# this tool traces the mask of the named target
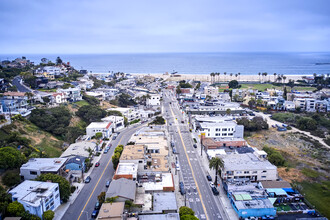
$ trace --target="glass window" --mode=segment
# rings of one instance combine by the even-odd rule
[[[37,175],[37,172],[35,171],[30,171],[30,174],[33,175]]]

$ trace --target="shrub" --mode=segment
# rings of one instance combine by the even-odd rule
[[[283,157],[281,153],[273,148],[268,147],[264,146],[266,147],[263,147],[263,149],[268,155],[268,160],[273,164],[276,166],[286,166],[286,161],[284,157]]]
[[[7,171],[2,177],[2,181],[6,186],[11,187],[20,183],[21,181],[21,179],[19,173],[15,171]]]

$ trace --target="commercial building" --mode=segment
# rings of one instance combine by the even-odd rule
[[[29,180],[34,179],[40,175],[44,173],[60,174],[63,170],[64,164],[66,163],[67,159],[68,158],[30,158],[28,162],[22,165],[20,169],[20,175],[23,180]]]
[[[213,138],[220,137],[241,138],[243,138],[244,134],[244,126],[242,125],[238,125],[233,121],[229,121],[231,122],[215,123],[200,123],[200,132],[205,134],[205,137],[209,137]]]
[[[101,132],[102,134],[102,138],[110,138],[111,134],[112,134],[113,126],[112,122],[93,122],[87,126],[86,129],[86,134],[91,137],[95,136],[95,134]]]
[[[230,154],[221,156],[224,162],[224,166],[221,173],[221,177],[223,180],[240,179],[247,179],[253,181],[276,180],[278,177],[277,171],[277,167],[271,164],[266,158],[267,154],[263,151],[254,151],[253,153],[239,154]]]
[[[153,194],[153,211],[166,214],[167,213],[176,213],[178,209],[177,203],[176,201],[176,197],[174,192],[157,192]]]
[[[60,196],[59,187],[58,183],[44,182],[26,180],[13,189],[8,192],[12,195],[12,201],[17,201],[23,205],[26,211],[30,212],[32,214],[42,217],[43,212],[50,210],[55,211],[58,206],[60,206]]]
[[[112,203],[103,203],[101,207],[98,215],[96,219],[99,220],[122,220],[123,218],[125,203],[126,202],[116,202]]]

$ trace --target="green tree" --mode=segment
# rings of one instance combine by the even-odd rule
[[[97,121],[101,121],[102,118],[106,117],[107,113],[106,111],[102,109],[97,106],[94,106],[87,105],[80,107],[76,113],[76,115],[83,119],[86,123],[97,122]]]
[[[21,181],[21,179],[19,173],[15,171],[9,170],[2,176],[2,181],[6,186],[11,187],[20,183]]]
[[[286,101],[287,99],[287,90],[285,86],[284,88],[283,97]]]
[[[98,196],[98,200],[100,204],[101,202],[101,204],[105,202],[105,200],[106,192],[101,192]]]
[[[41,98],[43,99],[42,100],[47,104],[50,102],[50,98],[46,96]]]
[[[226,111],[226,114],[229,115],[231,114],[231,109],[228,108]]]
[[[108,110],[107,113],[108,116],[113,116],[111,115],[116,116],[123,116],[121,112],[116,110]]]
[[[199,220],[196,216],[192,215],[184,215],[180,217],[180,220]]]
[[[136,203],[135,205],[131,200],[126,200],[125,203],[125,207],[128,208],[128,212],[131,212],[131,208],[137,207]]]
[[[114,153],[114,155],[112,157],[113,168],[116,169],[119,163],[120,155],[120,153],[118,152],[116,153]]]
[[[10,203],[12,202],[11,195],[7,193],[7,192],[3,186],[0,186],[0,213],[2,213],[4,215],[6,212],[7,208],[9,204]]]
[[[150,123],[151,124],[161,125],[165,124],[165,119],[161,116],[156,116],[155,120]]]
[[[43,219],[46,220],[52,220],[54,217],[55,213],[51,210],[48,210],[44,212],[43,215]]]
[[[297,122],[297,127],[302,130],[308,131],[312,131],[317,129],[317,123],[314,119],[307,117],[304,117],[300,118]]]
[[[57,57],[56,60],[56,65],[62,64],[63,61],[62,60],[60,57]]]
[[[179,214],[181,219],[181,216],[190,215],[194,216],[195,212],[190,208],[186,206],[181,206],[179,209]]]
[[[215,181],[214,183],[216,187],[217,185],[217,181],[218,171],[222,171],[220,170],[224,167],[224,163],[222,159],[218,157],[213,157],[209,162],[209,168],[211,169],[215,169]]]
[[[111,204],[115,202],[116,202],[116,201],[118,198],[118,196],[114,196],[116,197],[106,198],[105,203],[110,203]]]
[[[20,203],[16,201],[15,201],[11,203],[10,203],[7,208],[7,212],[12,216],[19,216],[23,215],[23,214],[25,211],[24,206]]]
[[[102,132],[97,132],[95,135],[96,140],[97,139],[101,139],[103,136]]]
[[[92,96],[87,95],[84,93],[82,98],[87,101],[90,105],[99,105],[100,103],[100,101],[96,98]]]
[[[234,89],[239,88],[239,84],[237,80],[231,80],[228,84],[229,88],[233,88]]]
[[[115,149],[114,153],[119,153],[121,156],[121,154],[123,150],[123,145],[118,145]]]
[[[60,199],[64,201],[62,202],[67,202],[71,193],[70,184],[65,178],[56,174],[46,173],[48,174],[42,174],[35,179],[37,181],[44,181],[42,182],[50,181],[54,183],[59,183]]]
[[[11,147],[2,147],[4,148],[0,148],[0,169],[11,169],[20,167],[23,162],[24,164],[25,159],[24,155],[22,155],[20,151]]]

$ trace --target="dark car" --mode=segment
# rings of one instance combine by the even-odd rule
[[[109,187],[110,186],[111,180],[108,180],[106,183],[106,187]]]
[[[89,183],[91,181],[91,177],[89,176],[87,176],[84,182],[87,183]]]
[[[219,191],[215,188],[217,187],[212,187],[212,191],[214,195],[219,195]]]
[[[99,212],[99,210],[94,210],[92,213],[91,217],[93,218],[97,218],[97,216]]]
[[[196,148],[197,148],[197,144],[194,144],[193,147]]]
[[[108,149],[105,149],[104,152],[104,154],[107,154],[108,153]]]
[[[212,181],[212,177],[209,175],[206,176],[208,181]]]
[[[99,167],[100,165],[99,161],[98,163],[97,161],[95,164],[95,167]]]
[[[112,140],[116,140],[116,136],[113,136]]]
[[[95,205],[94,209],[97,210],[99,210],[101,206],[101,204],[97,201],[95,204]]]

